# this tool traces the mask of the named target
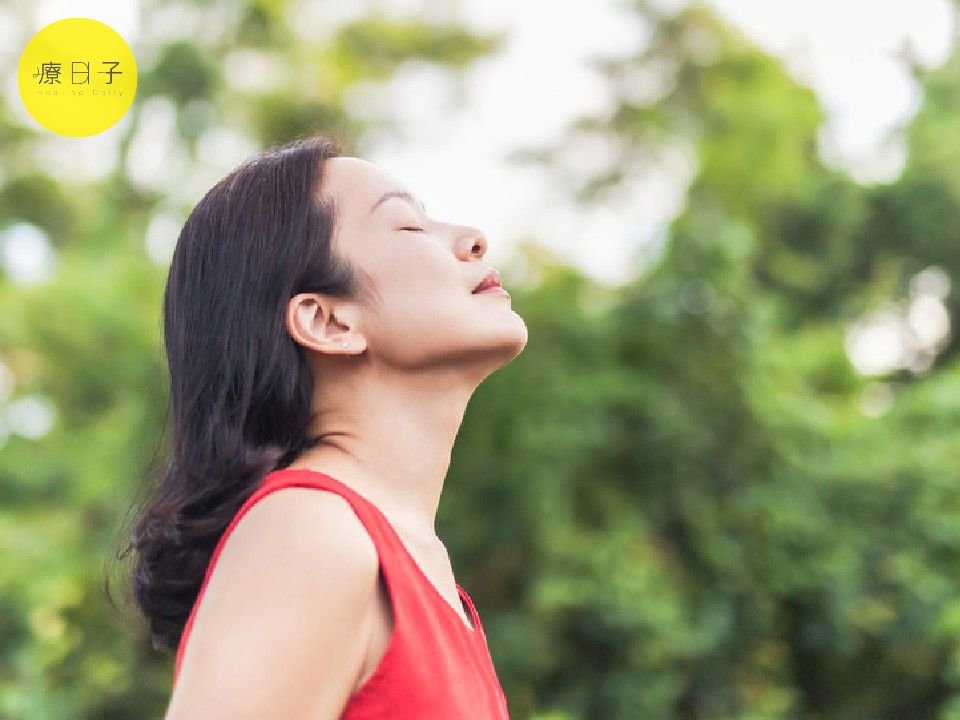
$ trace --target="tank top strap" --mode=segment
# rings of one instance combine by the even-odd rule
[[[347,500],[372,539],[378,553],[380,567],[394,611],[395,621],[398,625],[417,612],[423,596],[423,583],[429,584],[388,519],[374,503],[349,486],[333,477],[319,471],[303,468],[285,468],[269,472],[249,500],[251,504],[265,495],[282,488],[291,487],[309,487],[336,493]]]
[[[339,480],[319,471],[303,468],[284,468],[267,473],[261,487],[253,494],[266,493],[281,487],[298,486],[313,487],[338,493],[349,502],[373,540],[378,552],[381,567],[394,610],[396,623],[416,622],[424,608],[433,608],[445,622],[452,622],[457,628],[467,630],[471,638],[485,640],[485,632],[472,600],[462,587],[456,582],[458,596],[464,615],[469,618],[472,628],[467,628],[460,614],[443,598],[406,547],[393,525],[373,502]]]
[[[398,538],[386,518],[374,504],[362,495],[344,483],[324,473],[308,469],[294,468],[286,468],[273,471],[267,474],[260,485],[250,498],[252,502],[269,493],[286,487],[308,487],[335,492],[347,500],[370,535],[379,551],[386,551],[389,557],[403,550],[398,545]]]

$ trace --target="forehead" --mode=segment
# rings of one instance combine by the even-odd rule
[[[328,159],[325,164],[321,196],[334,199],[337,203],[342,214],[360,220],[368,216],[375,206],[393,196],[406,197],[422,207],[421,202],[401,181],[375,164],[361,158],[346,156],[341,156]]]

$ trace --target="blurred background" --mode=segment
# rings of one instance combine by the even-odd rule
[[[217,178],[258,150],[314,131],[336,134],[352,153],[380,164],[420,195],[436,218],[478,225],[530,334],[526,352],[479,387],[459,435],[438,518],[459,581],[475,599],[515,719],[960,719],[960,297],[952,288],[960,273],[960,58],[953,1],[763,0],[662,1],[304,0],[38,2],[0,2],[0,635],[0,718],[41,720],[161,718],[169,697],[173,658],[155,651],[134,609],[110,607],[103,583],[122,596],[122,572],[108,562],[125,543],[121,531],[159,449],[168,382],[161,347],[160,306],[169,258],[186,214]],[[15,65],[30,36],[47,23],[69,16],[94,17],[114,27],[131,43],[140,73],[136,102],[119,124],[92,138],[64,138],[45,131],[28,116],[17,93]]]

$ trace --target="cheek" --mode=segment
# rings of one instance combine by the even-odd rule
[[[381,297],[376,309],[367,322],[368,337],[376,355],[392,364],[415,365],[438,353],[443,353],[464,344],[476,333],[476,312],[482,309],[482,304],[466,289],[469,282],[466,272],[449,263],[426,267],[423,263],[413,268],[404,263],[392,267],[389,274],[379,276],[377,285]]]
[[[472,298],[464,286],[464,279],[441,272],[424,272],[422,267],[411,273],[402,273],[399,269],[380,286],[382,299],[380,313],[385,322],[389,321],[398,330],[403,327],[405,332],[423,324],[435,326],[451,319],[463,317],[465,306]]]
[[[460,262],[434,241],[414,237],[398,248],[397,252],[382,255],[368,267],[383,298],[383,304],[396,308],[410,308],[450,301],[453,297],[469,294],[466,288],[469,282],[465,268],[459,267]]]

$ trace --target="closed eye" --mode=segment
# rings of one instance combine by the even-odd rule
[[[413,231],[424,232],[424,229],[419,227],[401,227],[400,230],[406,230]]]

